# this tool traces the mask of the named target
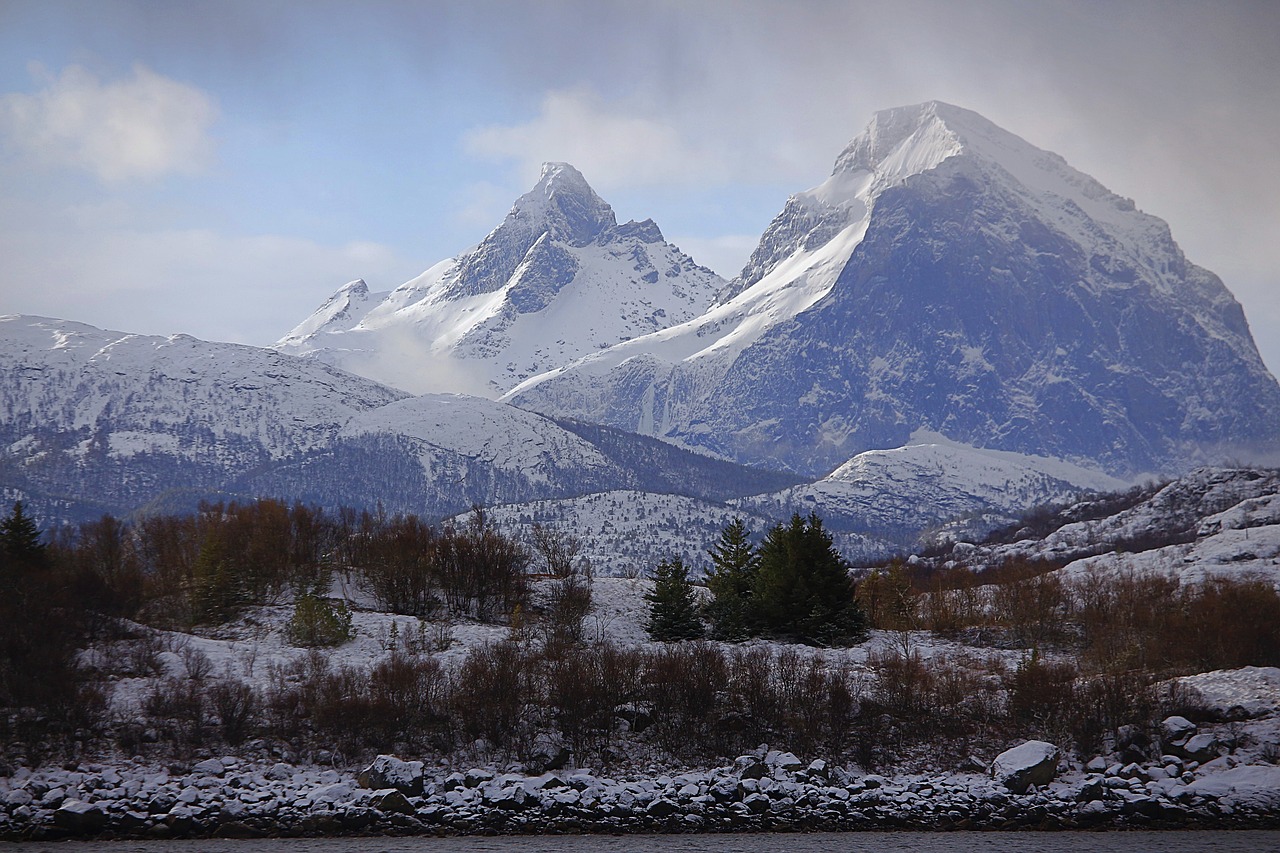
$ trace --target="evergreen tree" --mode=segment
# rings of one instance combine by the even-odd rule
[[[0,557],[7,563],[15,565],[42,566],[46,559],[46,547],[40,540],[40,531],[32,519],[25,512],[22,502],[17,500],[14,504],[10,515],[0,522]]]
[[[654,587],[651,593],[645,595],[645,599],[650,602],[650,616],[646,628],[651,638],[664,642],[701,638],[705,630],[698,616],[698,610],[692,585],[689,580],[687,570],[680,559],[671,560],[661,562],[656,569]]]
[[[738,518],[723,529],[718,543],[709,550],[713,567],[705,580],[713,598],[706,610],[712,625],[712,634],[718,639],[733,641],[744,639],[751,634],[751,595],[758,563],[757,555],[749,541],[749,534],[742,519]]]
[[[854,588],[844,561],[834,549],[831,538],[816,515],[811,513],[806,519],[795,513],[788,526],[776,525],[765,538],[758,551],[759,563],[752,592],[752,609],[756,620],[765,631],[816,645],[841,645],[861,641],[866,636],[866,619],[854,596]]]

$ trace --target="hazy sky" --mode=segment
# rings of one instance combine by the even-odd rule
[[[42,313],[117,329],[263,344],[277,339],[344,282],[363,276],[373,289],[388,289],[479,241],[532,183],[542,160],[572,161],[623,219],[650,217],[694,258],[731,278],[788,195],[823,181],[839,151],[877,110],[936,98],[968,107],[1083,170],[1167,222],[1189,259],[1218,273],[1244,305],[1257,341],[1274,372],[1280,363],[1280,2],[1162,1],[964,2],[565,0],[561,2],[435,2],[0,0],[0,312]]]

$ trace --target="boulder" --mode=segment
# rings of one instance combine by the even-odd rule
[[[1217,758],[1220,745],[1214,736],[1207,734],[1197,734],[1181,744],[1168,744],[1170,752],[1177,757],[1187,761],[1194,761],[1204,763]]]
[[[492,781],[495,777],[495,773],[491,770],[483,768],[473,768],[464,773],[464,786],[468,788],[477,788],[486,783]]]
[[[794,771],[799,770],[805,766],[793,753],[774,750],[767,753],[765,760],[765,764],[772,768],[779,768],[789,771]]]
[[[646,808],[646,812],[649,816],[657,818],[666,818],[680,811],[680,807],[674,802],[665,798],[659,798],[652,801]]]
[[[375,790],[393,788],[408,796],[417,796],[423,794],[424,774],[424,764],[420,761],[405,761],[391,755],[379,755],[367,768],[358,774],[357,781],[361,787]]]
[[[200,776],[207,776],[222,777],[225,773],[227,768],[222,760],[218,758],[210,758],[199,762],[192,767],[192,774]]]
[[[67,800],[54,812],[53,817],[55,826],[76,834],[92,834],[102,830],[108,822],[107,816],[97,805],[76,800]]]
[[[1162,738],[1165,743],[1176,742],[1184,742],[1197,733],[1197,726],[1184,717],[1175,715],[1166,718],[1161,724],[1161,730]]]
[[[996,757],[991,767],[992,777],[1014,793],[1025,793],[1032,785],[1043,786],[1052,781],[1056,774],[1060,753],[1057,747],[1047,742],[1032,740],[1007,750]]]
[[[415,814],[415,807],[409,801],[403,792],[394,788],[388,788],[377,792],[371,802],[373,808],[385,814],[398,814],[411,815]]]
[[[830,771],[827,762],[822,759],[815,759],[806,767],[806,775],[812,780],[828,780],[830,777]]]

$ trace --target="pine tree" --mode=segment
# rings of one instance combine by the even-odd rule
[[[854,596],[854,587],[844,561],[834,549],[831,538],[816,515],[811,513],[806,519],[795,513],[788,526],[776,525],[765,538],[758,551],[759,563],[753,588],[752,610],[761,627],[768,632],[816,645],[841,645],[860,641],[866,634],[866,619]]]
[[[0,555],[5,562],[17,565],[40,566],[46,562],[46,547],[40,540],[40,531],[32,519],[26,514],[21,501],[15,501],[11,514],[0,522]]]
[[[712,634],[718,639],[733,641],[744,639],[751,633],[751,595],[758,563],[757,555],[749,541],[749,534],[742,519],[737,518],[722,530],[719,542],[709,550],[713,566],[705,581],[714,598],[707,608],[707,614],[712,624]]]
[[[644,597],[650,604],[650,617],[645,629],[654,640],[665,642],[702,638],[705,629],[698,615],[698,610],[692,585],[688,578],[688,572],[682,561],[677,558],[659,563],[655,573],[654,589]]]

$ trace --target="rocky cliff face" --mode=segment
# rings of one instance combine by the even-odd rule
[[[862,450],[902,446],[916,429],[926,429],[968,444],[1094,463],[1117,475],[1187,466],[1216,453],[1276,440],[1280,418],[1280,389],[1257,355],[1241,308],[1217,277],[1187,261],[1164,224],[1065,163],[968,111],[938,102],[884,112],[841,154],[827,183],[791,198],[721,302],[696,321],[621,345],[519,386],[509,398],[535,410],[584,417],[698,446],[744,461],[766,461],[810,474],[824,474]]]

